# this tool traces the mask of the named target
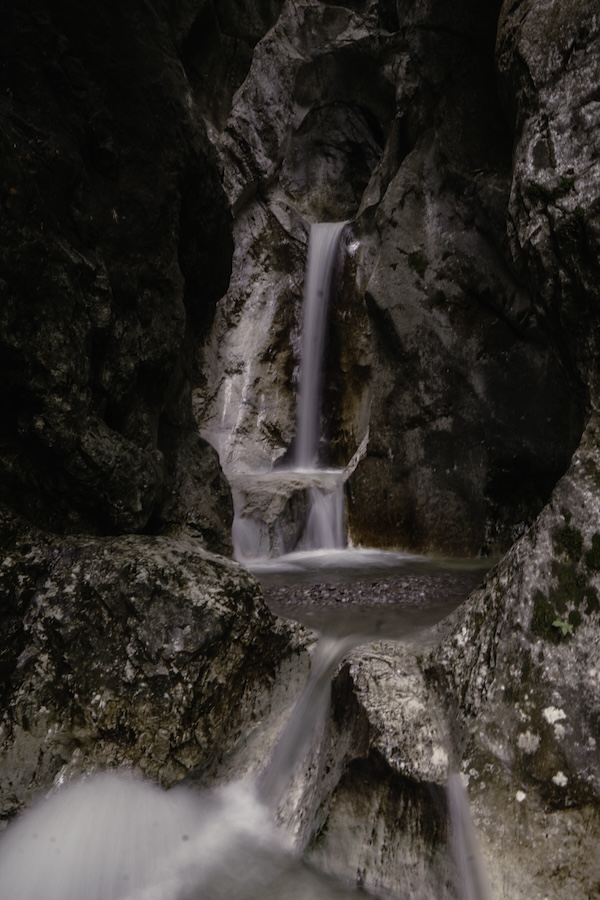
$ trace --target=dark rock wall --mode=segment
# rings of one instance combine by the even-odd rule
[[[58,531],[129,532],[185,524],[196,528],[212,548],[228,551],[229,499],[213,453],[198,437],[191,413],[190,385],[194,344],[211,322],[215,302],[227,287],[231,263],[230,213],[220,185],[217,167],[182,64],[187,4],[95,4],[89,8],[70,2],[33,2],[3,4],[1,167],[2,171],[0,361],[2,384],[0,499],[42,526]],[[186,491],[181,491],[182,469],[186,470]]]
[[[516,125],[500,101],[494,48],[500,4],[487,5],[485,10],[467,2],[451,9],[443,4],[412,4],[401,21],[409,77],[402,82],[403,102],[397,109],[397,129],[406,155],[395,170],[387,168],[371,197],[365,196],[361,221],[367,238],[376,229],[374,268],[366,290],[376,353],[368,451],[350,484],[350,520],[353,533],[364,542],[462,554],[504,550],[542,507],[558,477],[565,471],[582,430],[587,406],[584,378],[555,322],[557,313],[541,302],[540,285],[509,237],[515,220],[513,144]]]

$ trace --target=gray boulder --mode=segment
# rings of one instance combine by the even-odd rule
[[[119,766],[132,767],[166,787],[199,769],[206,778],[274,707],[272,690],[283,660],[287,660],[288,674],[298,669],[298,642],[291,631],[269,613],[255,580],[238,564],[203,549],[193,532],[178,536],[50,537],[30,530],[3,513],[0,599],[4,638],[0,652],[2,714],[0,724],[1,816],[8,817],[30,801],[34,794],[83,771]]]

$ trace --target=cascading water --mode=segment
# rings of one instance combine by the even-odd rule
[[[281,900],[290,896],[298,900],[356,900],[358,890],[305,864],[289,833],[274,825],[279,812],[293,793],[294,773],[314,771],[315,736],[327,712],[332,673],[348,650],[376,634],[345,632],[338,637],[322,635],[313,655],[311,673],[265,769],[255,778],[200,792],[181,786],[167,792],[128,774],[104,773],[67,786],[22,815],[0,839],[0,900],[208,900]],[[305,548],[334,550],[344,546],[342,473],[317,468],[323,361],[327,306],[344,222],[312,226],[308,263],[294,470],[277,476],[299,486],[309,498],[303,530]],[[478,855],[466,795],[456,775],[450,777],[448,788],[448,806],[458,872],[458,891],[450,873],[442,892],[422,890],[418,900],[450,900],[462,895],[467,900],[490,900]],[[360,566],[398,564],[398,555],[365,553]],[[255,534],[238,520],[238,528],[248,542],[247,555],[251,555]],[[401,635],[411,632],[410,622],[403,621]],[[382,637],[379,613],[376,635]]]
[[[277,812],[285,801],[297,769],[314,748],[314,735],[327,710],[332,674],[347,652],[365,640],[365,633],[337,636],[322,636],[314,652],[311,673],[265,768],[257,777],[202,791],[180,785],[167,792],[127,772],[106,772],[66,785],[21,815],[0,838],[0,897],[4,900],[231,900],[283,900],[289,896],[297,900],[354,900],[368,893],[306,864],[291,834],[274,824]],[[417,900],[491,900],[481,867],[466,796],[457,776],[449,780],[449,804],[459,873],[457,893],[451,858],[441,887],[419,891]],[[403,630],[408,634],[428,627],[426,610],[415,616],[408,616]],[[440,618],[440,611],[432,609],[434,622]]]
[[[342,232],[347,223],[314,223],[311,228],[307,261],[303,307],[303,323],[299,377],[294,464],[299,469],[314,469],[317,462],[319,439],[319,425],[321,405],[323,362],[327,314],[334,270]]]
[[[345,547],[343,470],[324,469],[318,466],[325,343],[328,307],[340,250],[340,241],[346,222],[313,224],[310,231],[303,301],[303,316],[299,371],[295,438],[292,468],[265,473],[247,474],[231,477],[235,504],[240,507],[240,496],[250,492],[257,506],[262,506],[262,510],[251,515],[236,514],[233,533],[237,558],[247,562],[258,556],[278,556],[300,548],[304,550],[335,550]],[[264,522],[270,513],[269,502],[278,497],[284,507],[292,505],[294,510],[285,509],[284,525],[275,513],[273,522]]]
[[[295,452],[295,466],[300,470],[319,471],[317,464],[320,435],[320,420],[326,324],[333,277],[342,232],[347,222],[313,224],[311,228],[305,282],[302,346],[300,363]],[[341,476],[330,491],[316,485],[310,489],[309,504],[305,533],[305,545],[307,549],[321,550],[340,549],[345,543],[343,520],[343,482]]]

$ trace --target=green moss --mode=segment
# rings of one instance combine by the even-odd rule
[[[532,633],[545,640],[556,643],[569,637],[580,626],[584,614],[589,615],[600,611],[600,600],[596,588],[589,582],[590,572],[600,572],[600,532],[593,534],[591,548],[583,555],[583,536],[579,530],[571,525],[571,514],[566,510],[561,510],[566,522],[564,526],[554,531],[552,535],[553,546],[557,558],[553,560],[551,569],[554,580],[554,584],[547,596],[538,589],[533,599]]]
[[[561,176],[554,185],[548,186],[532,181],[527,184],[524,189],[526,196],[533,201],[541,201],[547,204],[560,198],[572,191],[575,185],[575,176],[572,170],[567,170],[566,174]]]
[[[600,533],[596,532],[592,537],[591,549],[585,554],[585,562],[589,569],[593,571],[600,571]]]
[[[560,193],[567,193],[572,190],[575,184],[575,176],[572,174],[567,174],[560,178],[558,184],[557,188]]]
[[[419,251],[408,253],[407,260],[409,265],[422,279],[427,269],[428,265],[428,261],[424,254]]]
[[[589,614],[600,612],[600,600],[598,593],[594,587],[590,585],[585,592],[584,598],[586,602],[586,612]]]
[[[535,182],[529,182],[525,187],[525,193],[527,197],[533,201],[541,201],[547,203],[551,200],[553,195],[551,190],[544,186]]]
[[[553,622],[557,619],[555,607],[539,589],[534,596],[534,600],[533,613],[531,625],[531,630],[534,635],[543,639],[554,643],[558,643],[561,637],[560,631],[553,627]]]
[[[569,559],[575,562],[579,561],[582,555],[583,549],[583,536],[579,530],[567,524],[564,527],[555,531],[552,536],[554,548],[557,555],[562,553],[567,555]]]

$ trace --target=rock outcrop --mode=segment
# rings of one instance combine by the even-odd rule
[[[280,713],[272,699],[282,660],[287,659],[291,682],[302,666],[294,633],[271,615],[252,576],[235,562],[204,550],[193,532],[178,536],[48,536],[27,528],[3,513],[0,577],[0,609],[4,638],[0,652],[1,707],[0,730],[0,819],[12,815],[42,790],[77,773],[114,766],[132,767],[167,787],[198,769],[207,777],[247,736],[253,722]]]
[[[2,309],[0,313],[0,369],[3,386],[0,497],[38,525],[57,531],[113,533],[163,529],[173,526],[196,527],[210,549],[229,552],[230,501],[212,450],[198,438],[190,401],[194,345],[211,320],[215,302],[226,291],[231,265],[231,218],[214,157],[192,95],[181,52],[191,11],[180,4],[168,12],[149,6],[142,18],[131,10],[100,5],[85,11],[67,0],[51,3],[3,4],[1,161],[3,213],[0,226]]]
[[[557,486],[550,501],[527,534],[516,543],[489,578],[454,618],[454,627],[428,661],[429,671],[449,703],[463,776],[468,787],[489,868],[499,895],[501,886],[512,897],[594,897],[600,883],[600,867],[595,847],[600,836],[600,749],[598,740],[600,723],[600,551],[598,475],[600,471],[599,428],[596,417],[589,426],[569,470]]]
[[[295,668],[292,633],[267,612],[254,579],[220,554],[231,554],[232,497],[214,450],[200,436],[191,410],[196,346],[210,327],[216,302],[228,287],[232,259],[231,212],[199,108],[195,54],[201,28],[197,3],[149,3],[137,9],[100,3],[88,9],[66,0],[49,2],[2,3],[0,37],[0,164],[3,212],[0,222],[0,374],[2,378],[0,457],[1,550],[0,619],[2,627],[0,756],[2,818],[10,815],[56,780],[96,766],[129,765],[167,786],[199,767],[207,774],[273,705],[275,673],[284,658]]]

